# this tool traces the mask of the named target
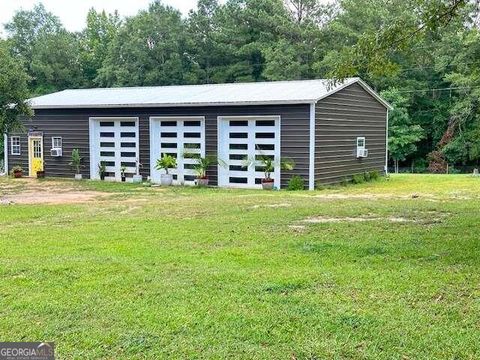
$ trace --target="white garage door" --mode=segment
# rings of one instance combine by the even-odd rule
[[[151,171],[152,181],[156,182],[160,182],[160,175],[166,171],[155,169],[157,159],[159,159],[165,154],[169,154],[177,159],[177,168],[169,172],[173,174],[174,184],[191,185],[195,183],[196,174],[194,170],[195,161],[188,157],[191,154],[198,154],[203,157],[205,156],[205,121],[204,117],[152,117],[150,120],[150,139]]]
[[[256,117],[219,117],[218,122],[218,148],[219,158],[225,162],[227,166],[219,166],[219,186],[253,188],[257,188],[261,187],[261,181],[264,176],[263,168],[258,161],[259,157],[266,156],[270,157],[275,160],[276,165],[280,163],[280,116],[258,116]],[[280,169],[277,165],[271,176],[274,180],[274,184],[278,189],[280,186]]]
[[[138,118],[90,118],[90,151],[91,157],[90,170],[92,179],[100,179],[98,165],[103,162],[106,166],[106,180],[121,181],[121,169],[124,165],[126,168],[127,181],[131,181],[133,176],[136,172],[136,163],[139,158],[139,143]]]

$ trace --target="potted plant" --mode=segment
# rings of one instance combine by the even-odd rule
[[[183,156],[191,159],[195,160],[194,169],[197,174],[196,181],[197,186],[208,186],[209,180],[207,174],[207,170],[212,166],[218,165],[219,161],[217,157],[212,155],[208,155],[202,158],[199,154],[193,154],[188,153]]]
[[[99,177],[100,175],[100,180],[105,180],[106,170],[106,165],[104,161],[101,161],[98,165]]]
[[[45,170],[40,170],[36,172],[36,175],[38,179],[45,178]]]
[[[122,182],[126,182],[126,166],[122,165],[120,169],[121,173],[121,180]]]
[[[77,149],[73,149],[72,152],[71,158],[71,162],[68,164],[75,169],[75,180],[80,180],[82,179],[82,175],[80,172],[81,166],[81,162],[82,158],[80,156],[79,150]]]
[[[12,174],[14,178],[21,178],[23,175],[23,169],[22,167],[17,165],[12,168],[11,173]]]
[[[173,169],[177,167],[177,162],[176,158],[170,155],[164,154],[162,158],[158,159],[157,160],[155,169],[160,170],[164,169],[165,170],[165,174],[161,174],[161,185],[164,186],[169,186],[172,184],[173,180],[173,176],[169,173],[169,169]]]
[[[141,183],[143,180],[143,178],[141,174],[140,173],[140,169],[143,165],[140,163],[139,159],[136,159],[136,174],[133,175],[133,183]]]
[[[289,171],[293,170],[295,165],[292,159],[283,159],[277,162],[270,156],[260,155],[255,162],[255,166],[262,167],[265,175],[261,182],[263,190],[272,190],[274,187],[274,179],[271,178],[271,174],[275,169],[275,167],[279,166],[281,170],[285,170]]]

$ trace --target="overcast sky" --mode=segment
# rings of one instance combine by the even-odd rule
[[[29,11],[37,2],[42,2],[47,10],[59,17],[66,28],[71,31],[78,31],[84,28],[88,10],[92,7],[98,10],[105,10],[112,13],[116,8],[122,16],[128,16],[136,14],[141,9],[145,9],[152,0],[40,0],[0,0],[0,17],[1,31],[3,31],[3,25],[10,21],[16,10],[24,9]],[[188,11],[196,6],[197,0],[163,0],[163,2],[181,10],[184,15],[188,14]]]

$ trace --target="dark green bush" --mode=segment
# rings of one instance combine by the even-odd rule
[[[355,184],[361,184],[365,182],[365,178],[363,174],[355,174],[357,175],[353,175],[352,179],[352,183]]]
[[[287,188],[288,191],[293,191],[304,190],[305,186],[305,182],[304,179],[297,175],[295,175],[289,180]]]
[[[370,175],[370,179],[373,181],[375,181],[379,179],[380,178],[380,174],[378,170],[374,170],[369,173]]]
[[[370,182],[371,181],[371,177],[369,172],[364,172],[363,177],[364,175],[364,179],[366,182]]]
[[[350,183],[349,179],[345,177],[346,178],[344,178],[340,181],[340,185],[343,186],[348,186],[349,182]]]
[[[326,190],[328,187],[320,182],[317,182],[316,185],[316,190],[321,190],[319,191]]]

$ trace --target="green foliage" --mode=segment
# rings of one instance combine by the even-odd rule
[[[80,61],[82,65],[83,73],[83,81],[88,87],[99,82],[97,78],[109,51],[111,45],[116,36],[121,25],[121,21],[118,12],[111,14],[104,13],[106,11],[97,12],[92,8],[88,12],[85,30],[81,33],[79,38],[80,48]]]
[[[106,163],[103,161],[101,161],[98,165],[98,171],[100,176],[104,175],[106,172]]]
[[[361,184],[365,182],[365,179],[364,174],[356,174],[352,176],[352,183],[355,184]]]
[[[280,167],[281,170],[292,171],[295,167],[295,163],[292,159],[286,158],[279,161],[275,161],[273,157],[264,155],[259,155],[257,159],[247,160],[245,165],[248,166],[253,163],[256,166],[262,167],[265,175],[265,179],[271,179],[271,173],[274,172],[276,167]]]
[[[23,172],[23,168],[19,165],[16,165],[11,168],[11,173],[19,172]]]
[[[190,78],[190,67],[192,63],[186,55],[186,38],[185,26],[179,11],[155,1],[150,5],[148,10],[142,11],[136,16],[126,19],[124,25],[120,28],[111,45],[102,67],[99,71],[97,79],[101,86],[133,86],[183,84],[192,82]]]
[[[177,162],[176,158],[170,155],[166,154],[165,154],[159,159],[157,159],[155,169],[160,170],[164,169],[166,172],[166,174],[169,174],[169,169],[173,169],[177,167]]]
[[[80,174],[81,163],[82,159],[80,155],[80,153],[78,149],[73,149],[71,155],[71,160],[69,164],[71,167],[75,169],[76,173],[76,174]]]
[[[207,174],[208,169],[212,166],[218,165],[219,161],[217,157],[212,155],[208,155],[204,157],[202,157],[198,154],[194,153],[190,154],[186,153],[185,157],[195,160],[194,169],[197,174],[198,178],[203,179],[207,178]]]
[[[379,179],[380,178],[380,174],[378,170],[374,170],[369,172],[369,176],[371,181],[375,181]]]
[[[9,53],[5,41],[0,40],[0,135],[3,145],[3,134],[19,128],[20,124],[18,120],[19,116],[31,116],[33,112],[25,101],[28,97],[28,88],[27,86],[29,79],[21,64],[12,57]]]
[[[350,184],[351,182],[352,181],[347,178],[345,177],[341,179],[340,184],[340,185],[345,187],[348,186],[349,182]]]
[[[287,188],[288,191],[295,191],[304,190],[305,188],[305,180],[301,177],[297,175],[293,175],[295,176],[292,176],[288,183]]]
[[[408,102],[406,98],[401,95],[397,89],[392,88],[389,90],[385,91],[381,94],[385,99],[391,103],[394,109],[389,112],[389,157],[395,161],[397,173],[398,171],[398,162],[405,160],[407,156],[413,153],[417,150],[417,144],[423,137],[423,129],[418,125],[413,124],[408,112],[407,105]]]

